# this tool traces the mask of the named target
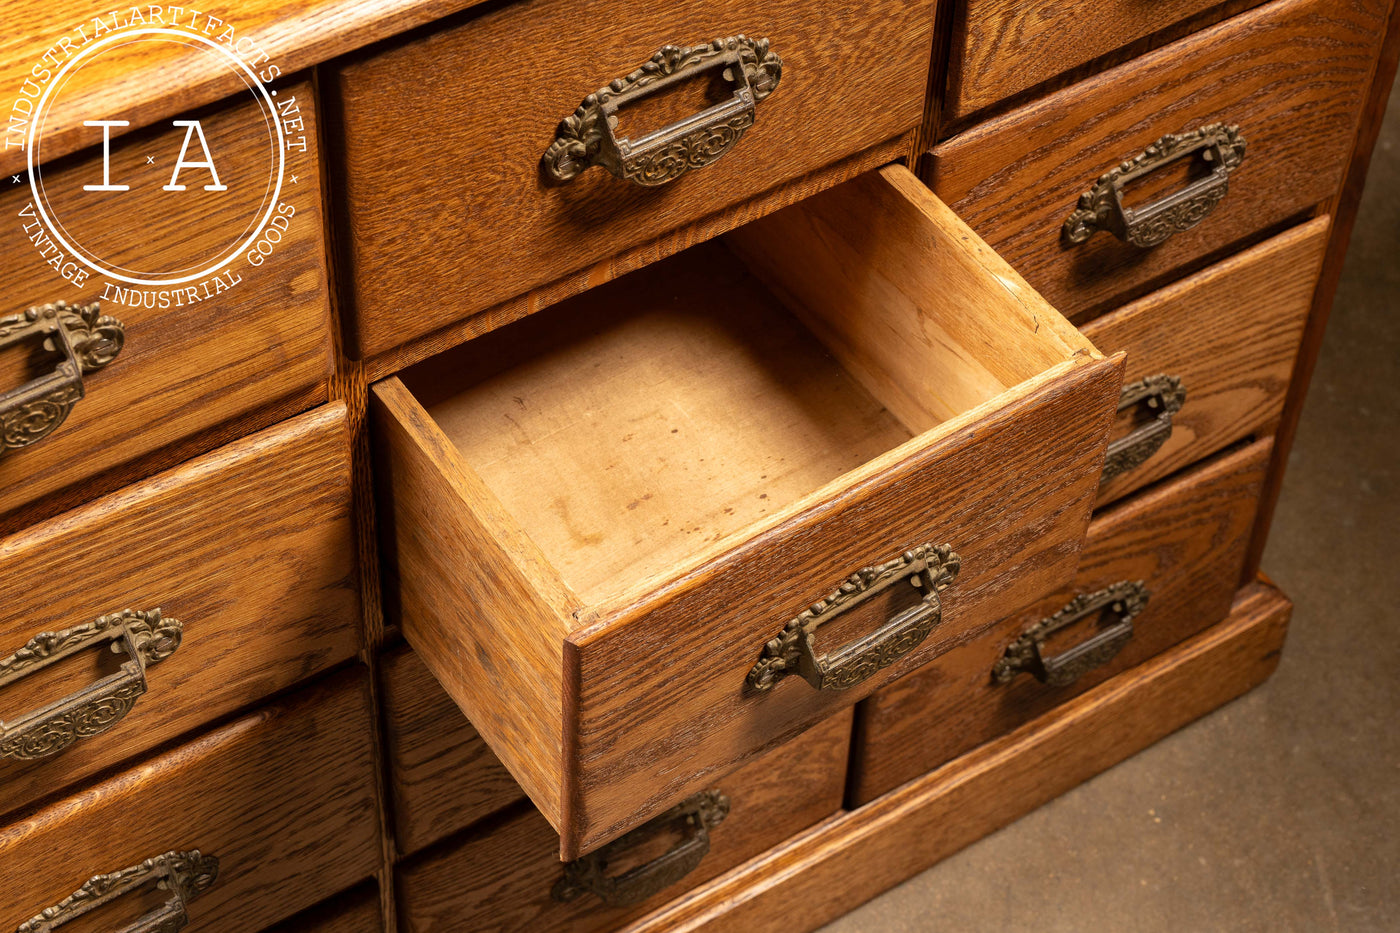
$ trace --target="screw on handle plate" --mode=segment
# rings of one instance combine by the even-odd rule
[[[729,798],[718,790],[709,790],[697,794],[599,849],[565,865],[563,874],[551,891],[552,900],[563,902],[571,901],[590,892],[610,907],[627,906],[645,901],[679,881],[698,867],[710,848],[709,833],[725,819],[730,809]],[[681,833],[681,840],[661,855],[615,876],[607,875],[608,865],[661,833],[677,830]]]
[[[74,654],[101,644],[108,644],[114,652],[127,654],[119,671],[46,706],[8,722],[0,721],[0,758],[27,761],[55,755],[79,740],[104,733],[122,719],[147,690],[146,665],[166,659],[178,648],[182,635],[182,622],[162,616],[160,608],[148,611],[124,610],[63,631],[40,633],[11,656],[0,659],[0,689]]]
[[[585,98],[577,110],[560,124],[557,137],[542,156],[542,168],[549,181],[566,184],[591,165],[600,165],[619,178],[649,187],[671,182],[689,170],[711,164],[732,149],[756,119],[755,106],[775,90],[782,75],[782,60],[770,50],[768,40],[738,35],[695,47],[665,46],[635,72],[614,81]],[[634,140],[616,136],[618,111],[666,88],[719,68],[734,89],[730,99]]]
[[[771,690],[784,676],[798,672],[817,690],[841,690],[856,685],[913,651],[941,621],[940,593],[956,579],[962,559],[950,546],[925,544],[912,549],[892,561],[858,570],[830,594],[790,621],[776,637],[767,642],[760,657],[747,676],[747,685],[760,692]],[[893,585],[907,581],[922,592],[920,603],[894,616],[874,632],[845,645],[827,655],[817,656],[814,635],[821,626]]]
[[[1149,419],[1135,428],[1128,434],[1112,442],[1108,446],[1100,481],[1103,484],[1140,466],[1157,452],[1171,436],[1173,427],[1173,416],[1181,410],[1186,400],[1186,392],[1181,378],[1158,373],[1122,387],[1117,411],[1121,414],[1138,408],[1149,415]]]
[[[53,370],[17,388],[0,393],[0,452],[26,447],[44,439],[61,425],[77,401],[85,396],[83,376],[102,368],[119,354],[124,343],[124,325],[117,319],[100,314],[97,301],[85,306],[71,306],[63,301],[31,308],[21,314],[0,318],[0,351],[17,345],[38,343],[47,351],[59,357]]]
[[[148,912],[132,924],[122,927],[122,933],[174,933],[188,924],[187,906],[209,888],[217,879],[219,864],[217,857],[202,855],[198,850],[169,852],[113,873],[95,875],[70,896],[18,926],[17,933],[48,933],[145,885],[155,884],[169,893],[165,903]]]
[[[1133,620],[1146,606],[1150,595],[1143,581],[1123,581],[1092,593],[1079,595],[1055,614],[1039,621],[1008,646],[1002,658],[997,661],[992,671],[993,681],[1006,684],[1023,672],[1032,674],[1040,682],[1053,687],[1069,686],[1086,673],[1112,660],[1133,636]],[[1053,634],[1093,615],[1106,613],[1114,621],[1071,649],[1054,656],[1045,654],[1046,641]]]
[[[1092,189],[1081,195],[1077,208],[1065,221],[1060,235],[1065,246],[1083,243],[1099,230],[1108,230],[1125,243],[1144,248],[1155,246],[1177,233],[1190,229],[1210,214],[1228,192],[1230,174],[1242,163],[1247,145],[1237,125],[1213,124],[1183,134],[1166,134],[1141,153],[1102,175]],[[1212,166],[1208,175],[1158,200],[1131,208],[1122,202],[1125,185],[1175,161],[1195,156]]]

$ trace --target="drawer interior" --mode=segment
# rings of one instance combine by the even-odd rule
[[[947,211],[901,167],[863,177],[711,243],[703,244],[434,358],[403,374],[403,382],[473,470],[586,605],[605,601],[724,543],[816,495],[827,485],[1089,349],[1089,343],[1011,276],[988,275],[977,244],[939,239],[962,228],[950,214],[947,232],[930,222],[931,204]]]

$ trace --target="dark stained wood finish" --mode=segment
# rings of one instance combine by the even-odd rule
[[[1382,34],[1389,0],[1277,0],[978,126],[935,148],[926,167],[931,186],[1056,308],[1076,322],[1140,294],[1264,231],[1307,212],[1336,194]],[[1147,251],[1129,245],[1104,232],[1069,248],[1061,244],[1060,226],[1103,172],[1138,154],[1164,134],[1187,131],[1214,122],[1239,124],[1249,146],[1242,166],[1231,175],[1229,195],[1201,224]]]
[[[326,399],[332,362],[314,104],[309,82],[283,87],[278,99],[294,98],[306,123],[307,153],[291,153],[279,203],[294,211],[286,234],[263,266],[254,268],[240,253],[226,269],[243,280],[222,294],[178,307],[166,288],[166,307],[131,307],[104,299],[101,310],[125,323],[125,346],[115,361],[85,378],[86,394],[55,433],[30,447],[0,455],[0,532],[20,526],[5,514],[35,503],[51,514],[155,471],[161,449],[237,420],[243,434]],[[184,192],[162,192],[187,131],[168,125],[112,143],[112,181],[130,185],[131,192],[82,192],[82,186],[102,180],[101,147],[44,171],[50,204],[64,204],[64,223],[82,231],[84,241],[110,260],[136,269],[195,264],[232,241],[218,218],[252,216],[264,197],[268,166],[248,128],[264,118],[245,96],[240,103],[198,114],[226,192],[203,192],[209,177],[205,169],[183,169]],[[102,298],[101,278],[94,272],[80,288],[58,276],[28,237],[38,235],[37,221],[18,216],[32,203],[28,185],[0,185],[0,211],[11,220],[0,227],[0,253],[10,258],[2,315],[58,300],[81,304]],[[201,159],[196,139],[186,159]],[[133,234],[133,213],[141,218],[138,234]]]
[[[1027,3],[1022,0],[958,0],[955,10],[944,115],[949,119],[959,119],[1197,15],[1214,13],[1217,19],[1261,2],[1256,0],[1223,4],[1218,0],[1167,0],[1146,4],[1133,0],[1103,0],[1091,3]]]
[[[360,604],[351,518],[349,452],[342,405],[332,404],[262,432],[0,542],[0,577],[6,581],[6,600],[0,612],[0,657],[11,654],[40,632],[65,629],[123,609],[161,609],[184,624],[182,644],[170,657],[147,668],[148,691],[125,718],[102,735],[83,739],[56,756],[27,763],[0,759],[0,813],[23,806],[350,658],[357,651]],[[0,691],[0,718],[12,719],[94,683],[107,652],[95,649]]]
[[[1256,584],[1240,592],[1228,620],[1166,654],[1124,674],[1013,732],[862,808],[834,818],[669,906],[623,929],[623,933],[798,933],[816,928],[1045,803],[1263,682],[1277,666],[1292,605],[1274,588]]]
[[[858,807],[980,745],[1006,733],[1163,651],[1229,615],[1270,449],[1267,439],[1207,463],[1096,516],[1090,528],[1073,585],[996,626],[974,642],[955,649],[873,695],[858,707],[859,741],[853,754],[853,782],[848,798]],[[1066,687],[1047,687],[1027,673],[1006,684],[994,683],[990,673],[1008,645],[1039,620],[1053,614],[1072,599],[1123,581],[1143,581],[1151,598],[1135,621],[1133,638],[1115,658]],[[1104,622],[1091,617],[1056,635],[1053,652],[1063,651],[1093,635]]]
[[[239,933],[273,924],[369,877],[379,865],[367,675],[357,667],[285,700],[272,704],[0,830],[0,863],[6,866],[5,884],[0,887],[0,920],[10,929],[71,894],[92,875],[125,868],[170,850],[197,850],[220,858],[219,878],[189,909],[192,927],[201,931]]]
[[[497,8],[465,23],[408,41],[337,69],[328,88],[338,94],[346,142],[339,180],[344,185],[352,352],[369,357],[599,262],[788,181],[912,130],[920,123],[932,41],[933,3],[880,0],[855,15],[820,3],[786,0],[760,9],[731,0],[684,0],[661,7],[620,6],[600,20],[561,0],[533,0]],[[692,45],[740,33],[768,37],[785,64],[780,86],[757,107],[757,123],[720,163],[659,188],[643,189],[594,168],[565,186],[545,183],[538,164],[558,125],[590,93],[637,68],[665,44]]]
[[[371,882],[345,893],[336,895],[326,902],[287,920],[263,933],[383,933],[380,905],[379,892],[375,884]]]
[[[630,907],[607,907],[590,893],[570,902],[554,902],[549,892],[561,873],[555,832],[537,811],[523,810],[486,830],[401,865],[398,875],[402,929],[407,933],[492,930],[501,933],[586,933],[611,930],[744,862],[836,813],[840,808],[850,740],[850,713],[847,709],[811,730],[800,740],[768,754],[731,775],[710,783],[729,797],[731,809],[725,820],[711,832],[711,849],[694,872],[648,900]],[[656,848],[637,858],[653,856],[674,839],[663,837]],[[615,874],[625,866],[615,866],[609,874]]]
[[[380,670],[395,834],[400,854],[410,854],[524,798],[523,792],[413,650],[403,646],[383,655]]]
[[[1126,385],[1156,373],[1179,377],[1186,392],[1185,406],[1173,416],[1171,437],[1146,462],[1100,486],[1098,501],[1100,507],[1250,435],[1267,431],[1280,414],[1331,221],[1323,216],[1083,326],[1082,330],[1103,352],[1127,352]],[[1130,432],[1142,413],[1130,410],[1119,414],[1115,435]]]
[[[733,245],[777,284],[838,360],[798,369],[860,382],[835,400],[869,405],[867,391],[917,436],[853,468],[814,460],[824,447],[845,445],[835,414],[821,420],[836,442],[788,419],[785,392],[809,395],[772,377],[765,352],[733,352],[740,319],[769,306],[761,331],[802,329],[771,311],[775,298],[726,268],[674,261],[592,293],[581,303],[423,370],[374,387],[387,555],[395,572],[385,591],[410,643],[560,834],[565,858],[590,850],[979,630],[1069,581],[1088,519],[1122,360],[1105,360],[910,175],[898,167],[760,222]],[[944,623],[926,643],[887,672],[847,691],[819,693],[794,679],[766,695],[745,689],[745,675],[784,623],[859,568],[883,562],[924,541],[952,543],[963,557],[963,574],[944,598]],[[576,334],[549,332],[565,320],[589,333],[598,313],[678,294],[683,302],[627,332],[651,341],[674,321],[712,323],[729,342],[695,358],[736,360],[722,378],[683,382],[683,353],[634,379],[598,378],[592,356],[569,357]],[[647,473],[672,450],[696,458],[699,439],[751,436],[753,443],[723,454],[738,462],[777,432],[795,439],[775,454],[785,498],[766,510],[753,504],[733,469],[714,477]],[[652,492],[680,507],[715,502],[693,541],[650,512]],[[673,430],[580,430],[579,405],[602,414],[620,408],[641,427],[683,411]],[[832,287],[812,289],[785,251],[762,249],[763,242],[810,243]],[[693,277],[726,282],[726,305],[745,309],[726,318],[704,303],[704,291],[674,285]],[[768,388],[717,403],[712,393],[745,380]],[[583,471],[569,490],[559,489],[552,459]],[[898,346],[878,338],[886,326],[927,337]],[[634,384],[668,403],[647,414]],[[818,470],[805,488],[786,481],[808,468]],[[667,558],[651,567],[648,541]],[[591,548],[597,567],[578,563]]]

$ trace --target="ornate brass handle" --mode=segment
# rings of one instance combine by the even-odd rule
[[[998,683],[1010,683],[1020,672],[1029,672],[1047,686],[1067,686],[1089,671],[1110,661],[1133,636],[1133,619],[1145,608],[1150,594],[1142,581],[1124,581],[1095,592],[1078,596],[1055,614],[1036,623],[1008,647],[993,669],[993,678]],[[1104,612],[1110,614],[1116,621],[1080,644],[1058,655],[1044,655],[1045,642],[1050,635],[1091,615]]]
[[[960,569],[960,556],[947,545],[924,544],[909,551],[893,561],[859,570],[848,578],[840,587],[787,623],[778,636],[766,643],[760,658],[746,677],[748,685],[758,691],[771,690],[782,677],[798,672],[816,689],[844,689],[858,684],[919,646],[941,619],[941,606],[938,594],[954,581]],[[894,616],[875,632],[849,643],[824,656],[817,656],[814,642],[817,629],[880,592],[906,580],[923,593],[920,603]]]
[[[1101,477],[1102,484],[1139,466],[1156,453],[1171,436],[1174,415],[1181,410],[1186,399],[1186,391],[1179,377],[1157,374],[1124,386],[1121,390],[1118,408],[1119,414],[1139,407],[1152,416],[1128,434],[1109,444]]]
[[[45,350],[60,357],[53,371],[16,388],[0,394],[0,452],[29,446],[48,436],[64,421],[74,405],[85,393],[83,376],[103,367],[119,354],[124,342],[124,325],[116,319],[100,314],[97,301],[85,306],[72,306],[61,302],[31,308],[21,314],[0,318],[0,351],[24,343],[40,343]]]
[[[575,112],[560,124],[556,138],[543,155],[542,165],[547,177],[556,182],[567,182],[592,165],[600,165],[619,178],[650,187],[670,182],[689,170],[710,165],[736,145],[746,129],[755,124],[755,106],[775,90],[781,77],[782,60],[770,50],[768,41],[739,35],[692,48],[665,46],[637,70],[587,96]],[[616,137],[617,113],[623,108],[672,85],[715,69],[723,69],[723,77],[734,86],[730,99],[634,140]]]
[[[109,643],[113,651],[129,657],[115,673],[68,696],[10,722],[0,722],[0,759],[34,760],[59,753],[78,740],[104,733],[122,719],[146,690],[145,665],[163,660],[178,648],[182,635],[182,622],[163,617],[159,608],[149,611],[124,610],[63,631],[40,633],[14,654],[0,660],[0,689],[78,652],[102,643]]]
[[[607,906],[626,906],[644,901],[675,883],[695,869],[709,851],[709,832],[724,820],[729,810],[729,799],[716,789],[699,793],[594,852],[565,865],[563,875],[552,888],[551,896],[555,901],[568,902],[587,892],[593,893]],[[606,873],[609,863],[661,833],[678,829],[682,834],[682,840],[658,857],[615,876]]]
[[[203,855],[197,850],[183,852],[171,851],[115,873],[95,875],[73,894],[19,926],[16,933],[47,933],[97,909],[138,888],[152,883],[169,892],[166,902],[123,928],[121,933],[174,933],[188,924],[187,905],[210,887],[217,878],[219,863],[216,857]]]
[[[1066,245],[1082,243],[1100,229],[1109,230],[1122,241],[1140,247],[1155,247],[1174,234],[1189,229],[1206,217],[1227,194],[1230,173],[1242,163],[1246,144],[1237,125],[1212,124],[1187,133],[1165,135],[1143,152],[1101,176],[1093,188],[1081,195],[1077,208],[1064,223],[1061,236]],[[1212,166],[1210,174],[1159,200],[1130,209],[1122,202],[1125,185],[1179,159],[1197,155]]]

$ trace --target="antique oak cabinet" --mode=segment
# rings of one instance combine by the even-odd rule
[[[608,6],[550,0],[317,0],[109,9],[6,1],[0,87],[13,98],[0,151],[0,246],[6,261],[0,352],[0,930],[413,931],[794,931],[815,928],[1259,684],[1278,662],[1291,605],[1257,567],[1389,89],[1400,36],[1391,0],[1166,0],[1153,4],[1010,0],[876,0],[854,7],[800,0]]]

